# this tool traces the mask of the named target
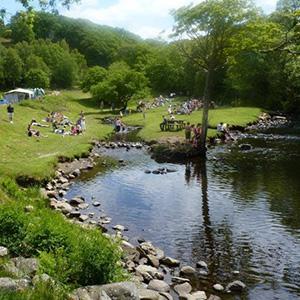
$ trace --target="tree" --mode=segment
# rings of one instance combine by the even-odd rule
[[[3,67],[4,75],[5,80],[7,85],[11,87],[16,87],[16,84],[20,82],[22,78],[23,64],[23,63],[16,50],[12,48],[9,48],[4,59]]]
[[[31,69],[26,73],[25,78],[25,82],[27,86],[34,88],[38,87],[41,88],[48,88],[50,83],[50,79],[47,73],[40,69]]]
[[[81,84],[81,88],[82,88],[84,92],[86,92],[90,91],[91,87],[101,82],[106,78],[107,74],[107,70],[105,68],[98,66],[94,66],[96,67],[89,68],[83,79],[82,83]]]
[[[206,142],[208,123],[208,117],[209,103],[214,82],[214,76],[216,71],[224,67],[227,58],[226,51],[231,45],[231,38],[238,32],[239,28],[255,15],[256,11],[250,3],[246,0],[207,0],[195,6],[187,6],[172,12],[176,22],[173,35],[181,37],[185,35],[191,40],[187,43],[183,43],[182,52],[194,62],[205,74],[205,85],[203,98],[204,104],[202,122],[202,129],[200,153],[205,154],[206,150],[205,146]]]
[[[10,26],[11,32],[11,37],[14,43],[25,41],[30,42],[34,40],[35,36],[33,29],[33,24],[35,16],[35,15],[34,11],[30,10],[31,11],[17,13],[16,15],[11,18]]]
[[[143,91],[147,90],[148,81],[144,74],[136,71],[130,68],[126,63],[122,62],[116,62],[111,65],[108,70],[108,73],[105,79],[92,87],[91,90],[92,95],[98,100],[108,104],[114,104],[115,107],[122,107],[126,108],[127,104],[131,97]]]

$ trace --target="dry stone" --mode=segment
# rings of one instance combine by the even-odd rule
[[[170,290],[170,286],[165,282],[161,280],[153,279],[155,280],[151,280],[148,286],[148,289],[153,290],[160,292],[169,292]]]

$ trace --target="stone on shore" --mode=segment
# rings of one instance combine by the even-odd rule
[[[0,246],[0,257],[4,257],[8,255],[8,249],[6,247]]]
[[[189,266],[183,266],[180,270],[180,275],[184,277],[185,276],[194,276],[196,274],[196,270],[193,267]]]
[[[161,263],[169,267],[178,267],[180,265],[180,261],[170,257],[164,257],[161,261]]]
[[[1,279],[0,277],[0,291],[16,291],[18,286],[17,285],[16,281],[10,278],[6,277],[2,277]]]
[[[203,268],[207,270],[208,268],[208,266],[206,262],[202,261],[198,261],[196,264],[197,267],[199,268]]]
[[[220,284],[214,284],[213,287],[216,291],[220,291],[218,292],[224,291],[224,287]]]
[[[149,282],[148,289],[160,292],[169,292],[170,290],[170,286],[165,282],[161,280],[154,279]]]
[[[241,281],[238,280],[234,281],[228,284],[226,288],[227,291],[236,292],[241,292],[246,289],[246,285]]]
[[[78,205],[83,203],[85,202],[83,197],[76,197],[72,198],[69,202],[72,206],[78,206]]]
[[[176,293],[180,296],[186,295],[190,293],[192,290],[192,286],[187,282],[180,284],[174,286],[174,289]]]
[[[70,299],[75,300],[110,300],[108,299],[117,300],[140,300],[138,290],[135,284],[131,282],[119,282],[121,283],[116,283],[104,285],[94,286],[88,286],[80,288],[74,291],[72,295],[70,295]]]

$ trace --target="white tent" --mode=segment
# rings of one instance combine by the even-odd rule
[[[34,99],[34,93],[32,90],[17,88],[19,89],[12,90],[5,93],[3,98],[9,103],[16,103],[21,101],[25,99]]]

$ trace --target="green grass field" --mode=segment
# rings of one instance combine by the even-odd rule
[[[103,115],[96,106],[93,100],[89,99],[89,95],[76,91],[67,91],[58,96],[48,96],[44,99],[40,101],[27,101],[20,105],[15,105],[14,123],[10,124],[7,120],[6,108],[3,104],[0,108],[1,123],[0,130],[0,176],[7,175],[14,177],[25,175],[40,179],[50,177],[59,156],[73,157],[89,150],[92,139],[101,139],[111,132],[112,128],[109,126],[101,124],[101,119]],[[85,112],[87,128],[85,135],[73,136],[63,136],[52,133],[51,127],[47,128],[35,127],[43,134],[49,137],[36,138],[27,136],[27,126],[31,119],[34,119],[41,123],[50,111],[60,111],[74,121],[78,119],[81,109]]]
[[[101,124],[101,119],[107,115],[111,115],[111,111],[100,112],[99,106],[93,100],[89,98],[89,94],[85,94],[79,91],[62,91],[60,96],[47,96],[42,100],[37,100],[25,101],[21,104],[15,106],[14,124],[10,124],[7,119],[6,106],[0,106],[0,176],[9,176],[13,178],[20,176],[26,176],[35,178],[37,180],[48,178],[52,175],[59,156],[70,157],[79,156],[89,150],[92,139],[103,139],[113,130],[111,126]],[[86,117],[87,130],[84,135],[76,136],[63,136],[52,133],[51,128],[38,128],[43,135],[47,135],[48,137],[42,137],[38,139],[34,137],[28,137],[26,133],[27,126],[31,119],[35,119],[40,122],[52,111],[57,111],[61,112],[67,116],[73,121],[77,120],[82,109]],[[147,111],[145,121],[141,113],[134,113],[124,118],[124,122],[129,125],[139,125],[144,127],[139,133],[139,136],[146,141],[166,139],[172,137],[183,138],[184,132],[161,132],[159,126],[162,120],[162,115],[166,114],[167,107],[162,107]],[[221,108],[210,111],[209,120],[210,127],[216,127],[217,123],[221,121],[231,124],[244,125],[249,122],[256,120],[260,112],[259,108]],[[188,116],[179,116],[177,117],[196,124],[201,120],[202,111],[197,111]],[[212,136],[217,132],[213,129],[209,129],[209,135]]]
[[[167,107],[160,107],[146,112],[146,117],[144,120],[142,113],[133,114],[124,118],[124,123],[131,125],[138,125],[144,128],[139,132],[139,136],[144,140],[148,141],[155,140],[165,140],[172,137],[184,138],[184,131],[174,132],[162,132],[159,127],[159,125],[162,121],[162,117],[163,115],[167,116]],[[261,111],[261,109],[253,107],[235,107],[231,108],[219,108],[209,111],[209,125],[208,136],[212,136],[216,135],[216,127],[219,122],[221,122],[233,125],[239,125],[243,126],[250,122],[256,121]],[[176,115],[176,119],[181,119],[189,122],[193,124],[201,123],[202,117],[202,110],[193,112],[191,115]]]

